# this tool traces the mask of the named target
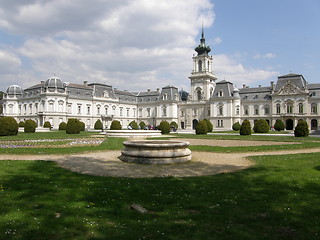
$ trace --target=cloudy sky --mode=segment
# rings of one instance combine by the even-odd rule
[[[320,0],[270,0],[266,1],[246,0],[84,0],[0,0],[0,90],[5,90],[9,85],[16,84],[25,88],[56,75],[66,82],[80,83],[84,81],[106,83],[119,89],[139,91],[149,88],[154,89],[170,84],[189,91],[189,76],[192,69],[192,55],[195,54],[194,47],[199,44],[202,22],[204,27],[206,43],[211,46],[214,63],[215,73],[219,80],[225,79],[235,83],[240,88],[244,83],[251,86],[268,85],[280,75],[295,73],[303,74],[309,83],[320,83],[320,33],[319,29],[320,17]]]

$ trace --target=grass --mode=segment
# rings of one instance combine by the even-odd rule
[[[202,177],[178,178],[153,178],[135,179],[88,176],[75,173],[59,168],[52,162],[30,161],[0,161],[0,239],[74,239],[78,240],[119,239],[222,239],[319,239],[320,229],[320,202],[319,198],[320,186],[320,153],[282,156],[262,156],[253,158],[257,165],[249,169],[233,173]],[[148,214],[141,214],[129,208],[132,203],[140,204],[148,210]]]

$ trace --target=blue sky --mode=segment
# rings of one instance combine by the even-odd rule
[[[277,76],[292,73],[303,74],[309,83],[320,83],[320,47],[320,33],[318,24],[320,23],[320,0],[314,0],[195,0],[120,0],[116,1],[106,0],[79,0],[75,1],[55,0],[0,0],[0,68],[1,90],[5,90],[10,84],[16,84],[26,88],[50,77],[54,74],[66,82],[82,83],[84,81],[107,83],[117,88],[137,91],[162,87],[169,84],[189,91],[189,76],[192,69],[192,57],[195,53],[193,49],[199,43],[202,21],[204,26],[206,43],[211,46],[214,62],[215,73],[219,80],[225,79],[235,83],[239,88],[244,84],[252,86],[269,85],[271,81],[276,81]]]

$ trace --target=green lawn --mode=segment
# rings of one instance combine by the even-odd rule
[[[320,153],[310,154],[264,157],[255,157],[256,165],[249,169],[230,174],[223,174],[212,176],[184,178],[155,178],[135,179],[88,176],[75,173],[57,167],[55,163],[36,161],[0,161],[0,239],[130,239],[233,239],[319,239],[320,231]],[[140,204],[148,210],[148,214],[141,214],[129,208],[132,203]]]

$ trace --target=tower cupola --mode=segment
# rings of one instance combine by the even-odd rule
[[[195,50],[198,54],[199,55],[208,55],[208,54],[211,50],[211,48],[210,47],[206,45],[205,41],[204,32],[202,28],[202,33],[201,37],[202,36],[200,40],[200,44],[195,48]]]

